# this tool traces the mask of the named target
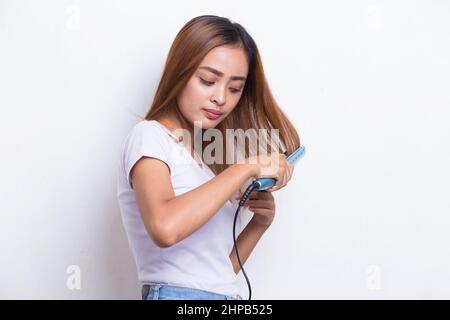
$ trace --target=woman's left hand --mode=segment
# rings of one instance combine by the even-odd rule
[[[265,191],[255,191],[251,193],[244,206],[249,208],[254,214],[251,220],[260,225],[269,226],[272,222],[274,218],[275,214],[275,203],[274,198],[271,192],[263,190]],[[241,192],[235,199],[239,199],[243,196]]]

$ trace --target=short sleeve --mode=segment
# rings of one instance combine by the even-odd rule
[[[169,147],[167,138],[164,135],[159,128],[158,128],[151,122],[144,120],[134,126],[131,130],[125,141],[123,157],[126,180],[131,189],[133,188],[130,175],[132,169],[137,162],[143,157],[149,157],[157,159],[165,163],[171,173],[171,167],[169,159]]]

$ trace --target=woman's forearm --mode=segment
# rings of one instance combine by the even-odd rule
[[[237,239],[236,238],[236,243],[238,250],[241,263],[244,265],[246,261],[255,247],[259,240],[262,236],[269,226],[259,224],[252,219],[242,231]],[[237,274],[240,270],[240,266],[237,257],[235,248],[233,247],[232,251],[229,256],[233,266],[234,272]]]
[[[255,175],[255,169],[252,165],[236,164],[229,167],[225,170],[206,183],[190,191],[175,197],[167,202],[164,208],[164,223],[168,234],[172,235],[170,243],[174,244],[182,240],[187,237],[207,222],[245,183],[250,178]]]

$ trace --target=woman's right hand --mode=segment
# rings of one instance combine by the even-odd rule
[[[292,176],[294,168],[294,165],[290,164],[286,159],[286,156],[282,153],[272,153],[265,155],[259,155],[246,158],[244,163],[250,167],[251,176],[255,178],[273,178],[277,180],[276,184],[272,187],[266,190],[271,192],[282,188],[288,183]]]

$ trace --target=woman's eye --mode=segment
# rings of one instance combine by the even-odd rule
[[[215,82],[205,80],[201,78],[200,77],[201,82],[208,86],[210,86],[214,85]],[[241,89],[238,89],[232,88],[229,90],[233,93],[237,93],[241,92]]]
[[[214,82],[208,81],[201,78],[200,77],[201,82],[202,82],[207,85],[210,86],[214,84]]]

